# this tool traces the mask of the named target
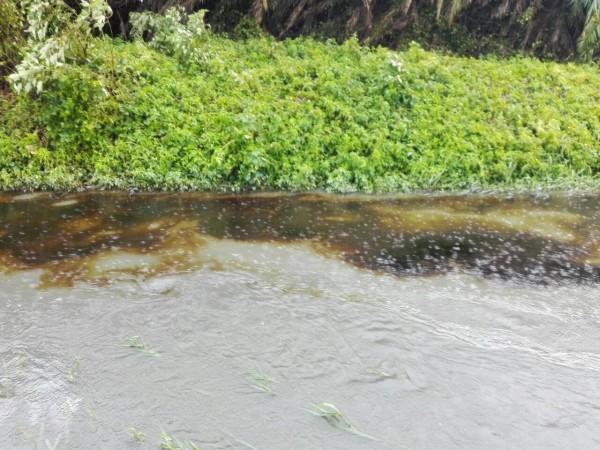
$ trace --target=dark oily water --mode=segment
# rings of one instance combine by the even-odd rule
[[[95,258],[120,252],[129,254],[121,264],[139,275],[178,271],[196,266],[198,261],[193,255],[208,237],[256,242],[286,243],[308,241],[317,250],[364,268],[387,271],[398,275],[439,274],[455,271],[535,283],[559,283],[566,280],[581,283],[600,281],[600,231],[597,226],[600,213],[600,197],[406,197],[386,199],[313,195],[284,196],[280,195],[245,196],[86,194],[65,196],[58,199],[44,193],[0,197],[0,260],[6,269],[45,268],[47,282],[69,283],[76,279],[101,280]]]
[[[599,197],[340,197],[316,195],[281,196],[141,195],[88,193],[55,198],[47,193],[0,197],[0,402],[0,448],[157,448],[195,443],[199,448],[318,449],[479,448],[594,448],[600,444],[600,238],[597,227],[600,207]]]

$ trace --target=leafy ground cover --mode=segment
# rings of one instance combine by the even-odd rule
[[[234,40],[207,32],[195,40],[192,54],[157,50],[140,40],[127,42],[97,37],[80,62],[61,66],[40,94],[0,94],[0,188],[7,190],[27,189],[124,188],[184,190],[239,190],[280,189],[298,191],[321,189],[337,192],[389,192],[543,187],[596,188],[600,186],[600,74],[597,66],[543,62],[522,57],[506,60],[461,58],[428,52],[415,46],[400,54],[381,48],[364,48],[352,39],[341,45],[304,38],[280,41],[263,36]]]

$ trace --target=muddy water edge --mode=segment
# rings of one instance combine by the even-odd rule
[[[185,445],[195,442],[200,448],[508,448],[589,448],[600,444],[600,308],[600,197],[591,195],[413,196],[390,197],[262,194],[256,195],[85,193],[59,196],[45,193],[0,196],[0,426],[0,448],[156,448],[177,438]]]

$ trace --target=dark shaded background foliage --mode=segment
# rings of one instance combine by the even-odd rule
[[[280,38],[310,35],[342,41],[355,33],[364,44],[404,48],[413,40],[425,48],[446,50],[459,54],[477,56],[489,52],[503,57],[524,51],[542,58],[567,59],[579,53],[590,59],[600,49],[600,0],[108,0],[114,13],[105,31],[116,36],[127,36],[129,32],[129,16],[131,12],[149,11],[161,13],[171,7],[179,6],[190,12],[207,9],[206,19],[213,29],[232,33],[237,37],[243,37],[260,29]],[[22,23],[16,14],[19,0],[0,0],[0,75],[4,75],[11,70],[22,34]],[[581,36],[587,26],[589,40],[594,45],[582,48]],[[76,10],[79,0],[64,0]]]
[[[503,55],[525,50],[542,57],[567,58],[577,53],[577,44],[585,25],[589,9],[598,7],[596,0],[360,0],[143,0],[111,0],[110,4],[114,11],[111,25],[113,34],[127,34],[129,12],[147,10],[160,13],[173,6],[182,6],[189,12],[201,9],[208,9],[207,20],[216,30],[231,32],[240,28],[249,27],[248,18],[253,17],[264,30],[280,38],[309,34],[342,40],[356,33],[363,43],[393,47],[405,47],[410,41],[416,41],[426,48],[446,49],[460,54],[475,55],[492,52]]]

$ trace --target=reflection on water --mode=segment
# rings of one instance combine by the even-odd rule
[[[41,448],[160,448],[160,431],[206,448],[310,449],[489,448],[596,448],[600,443],[600,315],[598,198],[414,197],[391,198],[263,195],[253,196],[83,194],[53,199],[48,193],[0,197],[0,333],[0,449]],[[319,402],[333,403],[356,429],[377,438],[376,442],[338,428],[306,411]],[[138,335],[153,353],[122,345]],[[132,428],[148,435],[142,445],[133,441]]]

